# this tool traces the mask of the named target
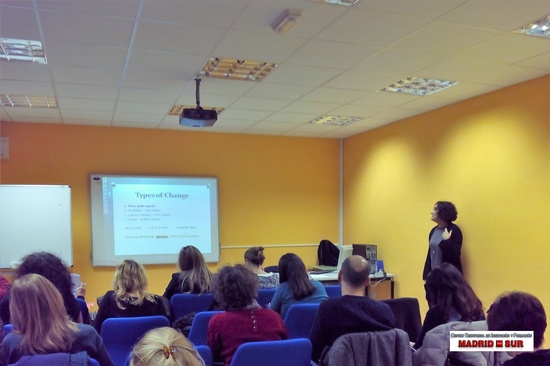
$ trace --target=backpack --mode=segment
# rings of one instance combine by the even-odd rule
[[[320,241],[318,248],[318,259],[319,265],[333,266],[337,266],[338,262],[339,252],[340,252],[339,248],[330,241],[325,239]]]

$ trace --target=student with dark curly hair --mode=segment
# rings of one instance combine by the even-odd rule
[[[279,263],[279,268],[280,284],[276,291],[270,304],[269,308],[278,312],[284,317],[289,307],[298,303],[317,303],[329,298],[322,283],[309,278],[305,265],[301,259],[295,254],[291,253],[287,253],[280,258]]]
[[[181,248],[178,258],[178,263],[180,271],[172,274],[171,280],[167,287],[163,296],[169,300],[174,294],[183,293],[194,293],[199,294],[207,292],[210,292],[210,285],[212,278],[212,274],[209,270],[202,254],[197,248],[191,245]]]
[[[462,274],[461,251],[463,238],[461,230],[457,225],[453,223],[457,218],[457,210],[453,203],[446,201],[437,201],[431,213],[431,220],[438,224],[429,232],[429,246],[424,268],[423,273],[423,280],[425,280],[429,272],[441,264],[446,262],[453,264]]]
[[[448,263],[442,263],[441,266],[435,268],[428,274],[425,285],[426,297],[429,307],[425,317],[421,332],[413,348],[417,349],[421,347],[426,333],[437,326],[453,321],[461,321],[468,322],[484,320],[485,318],[483,307],[481,302],[463,276],[456,267]]]
[[[65,308],[67,313],[74,322],[82,322],[82,318],[78,304],[72,292],[72,283],[69,271],[61,259],[52,253],[44,252],[36,252],[26,256],[16,270],[16,279],[25,275],[34,273],[42,275],[52,283],[58,290],[62,296]],[[9,291],[0,304],[0,316],[5,325],[10,323],[9,298]]]
[[[215,298],[225,310],[225,312],[214,315],[208,324],[207,339],[207,345],[211,348],[215,361],[223,361],[225,366],[229,366],[235,352],[240,345],[246,342],[274,340],[282,340],[288,338],[287,330],[279,314],[271,310],[263,308],[257,303],[258,280],[256,275],[241,264],[233,266],[225,266],[213,277],[212,290]]]

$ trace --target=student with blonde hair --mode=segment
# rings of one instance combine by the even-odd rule
[[[204,366],[205,363],[189,341],[183,335],[172,328],[168,327],[162,327],[148,331],[138,342],[134,347],[130,357],[130,366]]]
[[[69,353],[74,354],[85,351],[88,356],[97,360],[101,366],[112,366],[113,363],[108,354],[99,335],[90,325],[78,324],[70,320],[65,308],[62,296],[54,285],[44,277],[38,274],[27,274],[15,280],[10,292],[10,308],[13,330],[4,338],[1,349],[0,363],[13,364],[23,357],[59,353]]]
[[[212,274],[209,270],[202,254],[197,248],[191,245],[181,248],[178,258],[178,263],[180,271],[172,274],[172,278],[165,291],[163,296],[169,300],[174,294],[183,293],[194,293],[199,294],[211,291],[210,285],[212,278]]]
[[[158,315],[167,316],[166,309],[160,297],[147,291],[148,281],[145,269],[141,264],[133,260],[125,260],[117,266],[113,280],[113,290],[108,291],[100,302],[99,307],[94,323],[95,329],[99,332],[104,321],[109,318],[118,317],[133,317]]]

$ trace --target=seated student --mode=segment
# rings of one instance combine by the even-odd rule
[[[268,308],[279,312],[284,319],[287,309],[292,305],[300,303],[317,303],[329,299],[324,286],[319,281],[311,280],[308,275],[305,265],[301,259],[295,254],[291,253],[287,253],[280,258],[279,263],[279,269],[280,283]]]
[[[47,252],[36,252],[26,256],[16,270],[16,279],[25,275],[33,273],[40,274],[49,280],[58,290],[62,296],[65,309],[67,313],[74,322],[82,322],[82,317],[80,313],[80,309],[75,298],[72,293],[72,282],[70,274],[66,266],[58,256]],[[0,304],[0,316],[5,325],[10,323],[10,318],[9,303],[10,293],[4,296]]]
[[[0,273],[0,300],[7,294],[11,286],[10,282],[2,275]]]
[[[483,307],[481,302],[465,279],[461,272],[453,265],[449,263],[444,263],[433,269],[427,276],[425,285],[426,297],[429,307],[425,317],[421,332],[413,347],[415,350],[421,347],[425,334],[430,330],[439,325],[454,321],[462,321],[467,322],[484,320],[485,318]]]
[[[254,273],[258,276],[259,284],[259,288],[276,288],[279,284],[279,273],[269,273],[264,271],[262,266],[264,262],[265,258],[263,251],[264,251],[264,248],[260,246],[248,248],[244,254],[245,266]]]
[[[488,310],[486,321],[464,322],[452,322],[438,326],[427,333],[422,346],[413,355],[414,366],[445,364],[448,358],[460,364],[476,365],[480,364],[493,365],[502,365],[516,355],[505,352],[449,352],[449,342],[450,332],[479,331],[506,331],[521,330],[534,332],[534,348],[538,349],[542,345],[544,333],[547,325],[544,309],[540,301],[530,294],[519,292],[513,292],[500,296]]]
[[[161,327],[148,331],[134,346],[130,358],[129,366],[205,366],[204,362],[194,347],[183,335],[172,328],[168,327]]]
[[[504,366],[550,366],[550,349],[541,349],[544,339],[544,335],[547,325],[547,319],[544,308],[539,299],[530,294],[522,292],[510,292],[499,296],[490,308],[488,312],[487,319],[488,329],[498,331],[534,331],[534,336],[533,343],[535,352],[526,352],[518,354],[511,354],[514,358],[504,363]]]
[[[263,308],[257,303],[258,280],[256,276],[241,264],[234,266],[225,266],[214,276],[212,290],[215,298],[225,310],[225,312],[213,315],[208,325],[207,338],[207,344],[212,350],[214,361],[223,361],[225,366],[229,366],[235,352],[240,345],[246,342],[274,340],[282,340],[288,338],[287,330],[279,314],[271,310]],[[261,359],[261,355],[257,356]]]
[[[370,285],[369,275],[371,270],[369,262],[361,256],[355,254],[344,260],[337,278],[341,285],[342,297],[337,299],[329,299],[321,303],[312,329],[310,338],[312,343],[312,360],[317,363],[325,347],[330,347],[339,336],[350,333],[388,330],[395,327],[395,318],[393,312],[387,304],[372,299],[365,295],[365,287]]]
[[[178,258],[178,263],[180,271],[172,274],[172,278],[167,287],[163,296],[169,300],[170,300],[173,295],[179,293],[194,293],[199,294],[207,292],[210,292],[210,283],[212,278],[212,274],[209,270],[202,254],[196,247],[190,245],[182,248],[180,251]]]
[[[0,363],[12,364],[18,361],[21,357],[29,355],[41,355],[57,353],[76,353],[84,351],[92,358],[96,359],[102,366],[112,366],[113,364],[104,346],[101,338],[91,326],[83,324],[78,324],[70,320],[66,313],[62,297],[54,285],[43,276],[36,274],[27,274],[15,280],[10,293],[10,309],[13,327],[13,331],[4,338],[1,349]]]
[[[145,268],[139,263],[133,260],[125,260],[117,266],[113,281],[113,290],[108,291],[104,296],[100,303],[94,322],[94,326],[99,334],[103,323],[107,318],[120,317],[133,317],[158,315],[167,316],[166,310],[161,298],[157,295],[152,294],[147,291],[148,282]]]

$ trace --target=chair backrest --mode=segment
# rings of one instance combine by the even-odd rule
[[[204,312],[199,312],[194,316],[190,330],[188,340],[196,346],[201,345],[206,345],[208,323],[214,314],[221,313],[224,311],[206,311]]]
[[[256,366],[260,364],[263,366],[280,366],[284,365],[299,366],[310,366],[312,346],[308,338],[298,338],[296,339],[252,342],[241,344],[236,351],[231,362],[230,366]]]
[[[422,325],[418,298],[403,297],[405,298],[386,299],[381,301],[390,306],[396,320],[396,327],[403,330],[408,333],[409,339],[415,343],[421,331]]]
[[[395,328],[387,331],[377,331],[345,334],[337,338],[328,351],[321,358],[319,365],[322,366],[345,365],[386,366],[412,366],[412,354],[407,333],[400,329]]]
[[[329,298],[334,299],[342,297],[341,286],[340,284],[336,285],[327,285],[326,284],[325,289]]]
[[[123,366],[135,343],[149,330],[160,327],[170,326],[169,320],[163,316],[143,316],[141,317],[130,317],[110,318],[106,319],[102,325],[100,334],[108,353],[116,366]]]
[[[213,356],[210,348],[206,345],[196,345],[195,347],[197,351],[203,360],[205,364],[205,366],[212,366],[213,364]]]
[[[88,366],[100,366],[99,362],[96,360],[92,358],[89,358],[88,362]]]
[[[90,315],[89,310],[87,304],[84,299],[77,298],[77,303],[79,306],[80,311],[82,316],[82,322],[85,324],[91,324]]]
[[[4,324],[3,328],[4,336],[8,335],[13,329],[13,325],[11,324]]]
[[[211,305],[213,301],[213,297],[212,293],[194,294],[185,293],[183,294],[174,294],[170,300],[170,304],[172,319],[176,320],[190,313],[195,312],[207,311]]]
[[[284,320],[288,332],[289,338],[309,338],[320,304],[321,303],[304,303],[300,304],[295,304],[289,307],[285,315]]]
[[[266,289],[259,289],[258,292],[258,296],[257,301],[260,306],[266,309],[271,302],[276,291],[276,288],[268,288]]]

